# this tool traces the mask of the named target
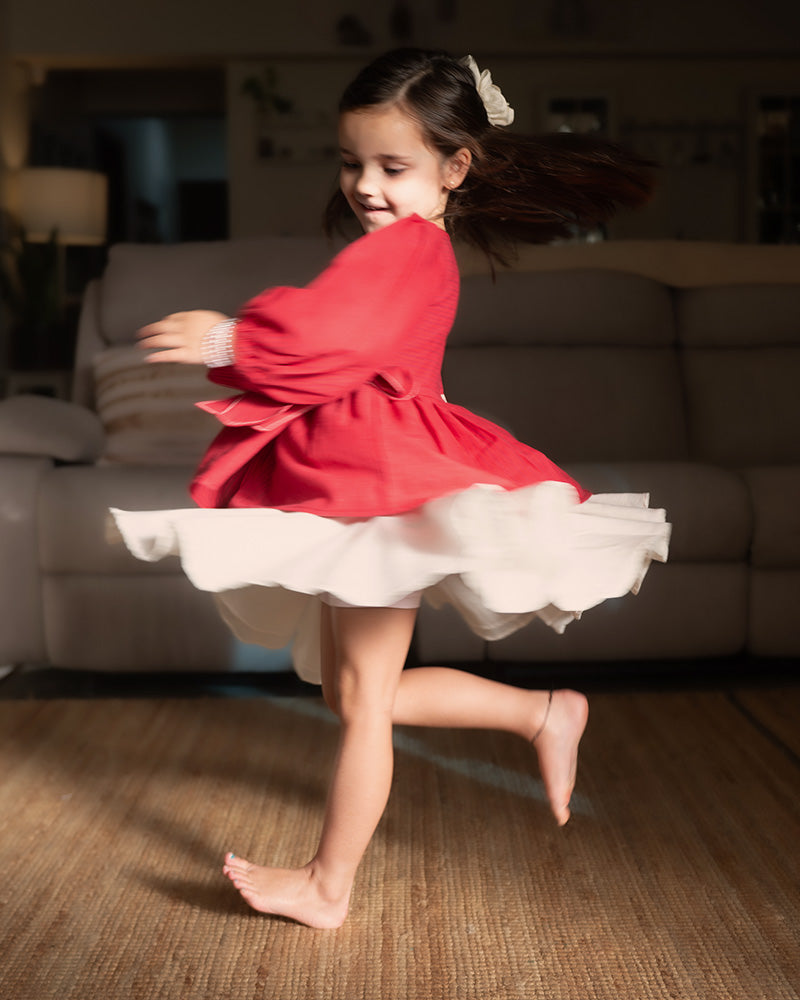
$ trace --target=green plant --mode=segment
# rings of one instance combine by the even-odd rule
[[[26,240],[22,227],[10,227],[7,222],[5,229],[9,234],[0,246],[0,299],[9,317],[12,342],[12,353],[21,359],[38,353],[62,321],[62,308],[59,284],[59,250],[56,230],[52,232],[47,243],[32,243]]]
[[[277,73],[270,67],[265,67],[260,75],[251,75],[244,79],[241,86],[241,93],[253,99],[259,112],[266,113],[273,111],[279,114],[286,114],[293,110],[294,105],[292,100],[278,93],[276,89],[277,85]]]

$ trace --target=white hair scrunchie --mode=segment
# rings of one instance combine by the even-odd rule
[[[469,55],[460,60],[472,73],[475,80],[475,86],[487,112],[487,116],[491,124],[501,126],[510,125],[514,119],[514,112],[503,95],[499,87],[492,82],[491,74],[488,70],[480,71],[473,57]]]

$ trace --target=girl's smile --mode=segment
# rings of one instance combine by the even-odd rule
[[[380,105],[342,113],[340,120],[339,135],[342,160],[340,175],[341,190],[364,230],[370,232],[414,213],[444,229],[443,216],[450,191],[460,184],[469,167],[469,154],[444,158],[426,145],[419,125],[396,105]]]

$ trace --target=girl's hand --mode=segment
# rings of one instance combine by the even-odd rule
[[[228,317],[221,313],[208,310],[194,310],[171,314],[156,322],[141,328],[138,332],[139,346],[152,352],[145,360],[150,363],[175,362],[186,364],[203,364],[202,347],[203,338],[210,328]]]

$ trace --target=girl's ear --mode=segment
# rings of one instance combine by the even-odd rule
[[[445,187],[450,190],[458,188],[463,182],[469,170],[472,160],[472,155],[469,149],[465,147],[460,149],[448,159],[445,168]]]

